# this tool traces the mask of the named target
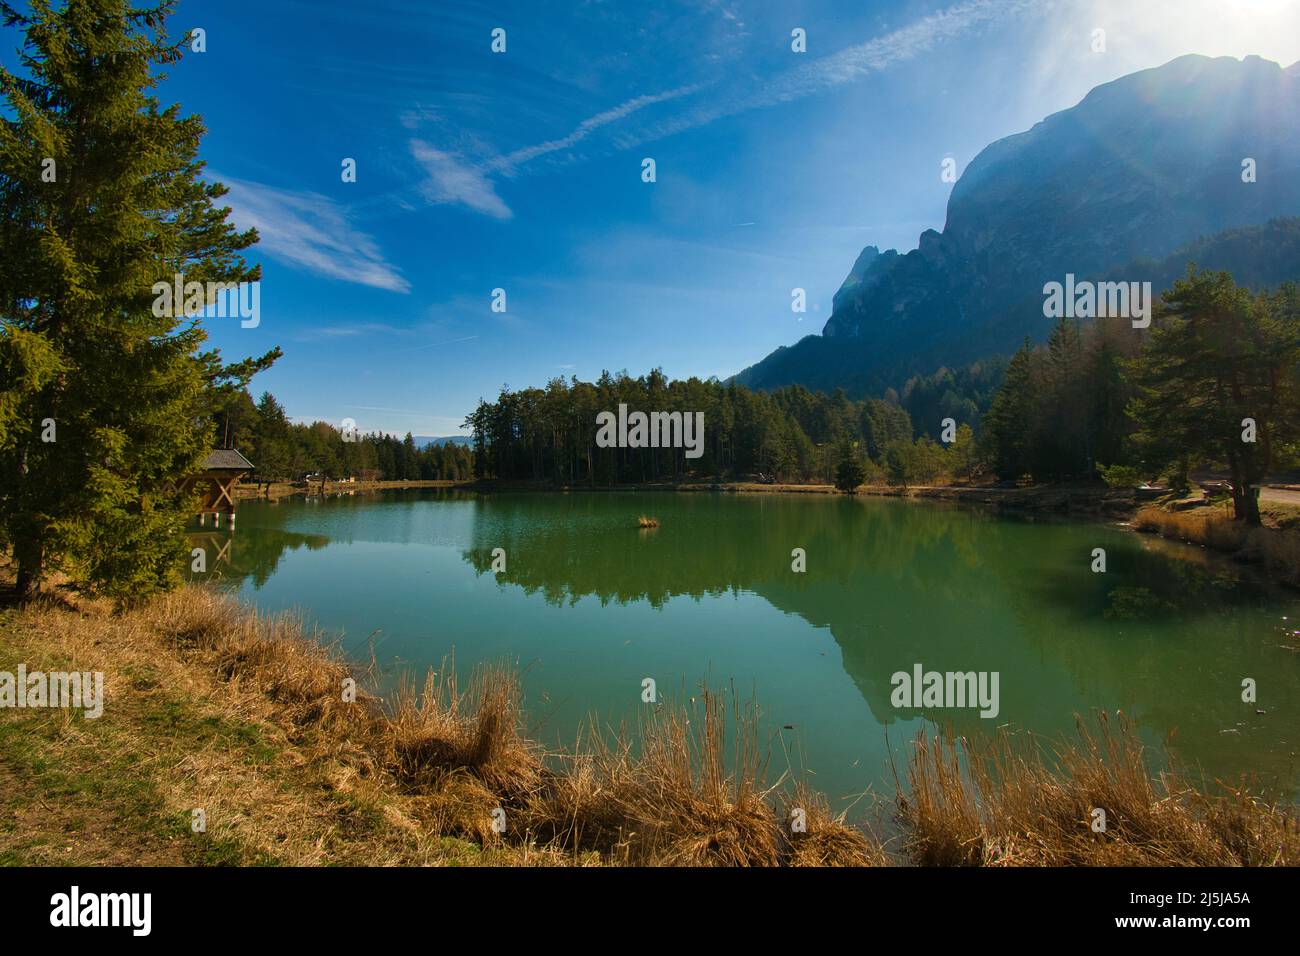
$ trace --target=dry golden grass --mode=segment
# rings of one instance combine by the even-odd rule
[[[1059,742],[1046,752],[1031,738],[1004,735],[992,741],[974,742],[920,736],[908,771],[910,794],[899,798],[900,816],[908,831],[907,853],[917,864],[1028,866],[1103,865],[1176,866],[1293,865],[1300,861],[1300,830],[1294,808],[1276,808],[1238,789],[1212,796],[1195,788],[1176,770],[1151,776],[1140,738],[1122,717],[1115,726],[1104,713],[1097,716],[1095,731],[1080,721],[1077,739]],[[1105,812],[1105,830],[1094,831],[1097,809]]]
[[[1253,554],[1269,568],[1276,578],[1294,587],[1300,587],[1300,528],[1293,526],[1286,529],[1254,529],[1248,546],[1253,550]]]
[[[41,847],[54,839],[82,849],[75,863],[198,862],[280,862],[288,865],[438,863],[452,855],[412,827],[378,781],[356,772],[364,752],[330,716],[327,701],[303,700],[304,688],[321,679],[320,666],[294,663],[295,654],[320,662],[322,651],[307,644],[264,658],[266,673],[259,672],[248,655],[223,678],[216,667],[234,647],[215,630],[183,652],[171,653],[175,633],[159,629],[152,615],[177,613],[163,604],[117,616],[95,602],[81,602],[77,611],[49,603],[6,613],[0,623],[0,653],[36,666],[103,671],[105,679],[104,716],[88,721],[67,711],[26,712],[12,724],[4,760],[18,762],[28,785],[4,796],[16,802],[38,801],[49,832],[6,834],[12,850],[28,862],[70,862],[68,857],[46,857]],[[274,628],[253,629],[246,620],[231,625],[242,641],[255,633],[267,640]],[[196,807],[206,814],[207,833],[195,836],[188,823]],[[196,593],[194,624],[210,610]],[[344,744],[353,751],[341,760],[338,752]],[[42,781],[54,792],[41,797]]]
[[[191,586],[160,597],[126,615],[123,619],[151,633],[161,634],[175,652],[210,665],[220,679],[240,689],[245,683],[277,705],[280,718],[290,725],[324,728],[358,726],[372,713],[376,703],[358,692],[360,707],[344,701],[344,683],[352,678],[352,669],[333,646],[312,635],[304,639],[303,621],[291,614],[262,614],[254,609],[234,605],[231,599],[213,590]]]
[[[526,805],[526,824],[537,837],[571,848],[596,850],[615,863],[642,865],[778,865],[782,859],[783,833],[763,782],[764,764],[759,749],[757,720],[752,712],[742,713],[733,700],[705,688],[694,707],[659,707],[638,730],[635,743],[623,732],[612,741],[598,732],[591,733],[589,745],[557,758],[558,770]],[[734,740],[728,749],[728,728],[734,728]]]
[[[1295,587],[1300,587],[1300,528],[1248,527],[1232,518],[1230,511],[1224,507],[1206,506],[1180,511],[1172,511],[1149,505],[1134,516],[1133,527],[1140,531],[1152,532],[1210,548],[1217,551],[1239,554],[1246,560],[1262,564],[1273,578]]]
[[[632,828],[625,841],[629,860],[675,864],[774,865],[778,862],[781,832],[773,810],[766,801],[765,764],[759,749],[757,720],[754,713],[742,714],[734,699],[705,689],[694,708],[658,707],[640,729],[640,755],[632,757],[632,747],[624,740],[618,747],[600,751],[604,759],[596,762],[602,778],[610,784],[612,802]],[[728,729],[735,729],[730,772],[728,766]]]
[[[916,750],[908,765],[906,790],[899,784],[898,813],[908,832],[905,850],[908,856],[922,865],[935,866],[978,865],[982,860],[982,823],[974,789],[964,782],[955,743],[939,738],[933,739],[920,734],[915,742]]]
[[[359,692],[354,703],[344,699],[351,672],[336,648],[306,634],[294,615],[262,615],[210,589],[192,586],[121,614],[101,603],[78,600],[76,610],[49,605],[16,612],[15,633],[61,632],[69,645],[68,656],[113,674],[149,661],[167,672],[158,682],[224,720],[274,735],[276,768],[244,766],[245,754],[228,744],[195,750],[184,739],[187,728],[175,726],[176,749],[157,754],[156,783],[175,814],[200,805],[210,812],[215,832],[244,846],[244,858],[296,863],[446,863],[445,838],[470,841],[495,854],[484,861],[539,864],[603,862],[642,865],[779,865],[793,854],[764,782],[756,716],[706,689],[695,708],[659,707],[631,739],[595,734],[588,747],[548,755],[522,735],[520,685],[512,670],[481,666],[461,689],[450,661],[419,684],[404,683],[389,703]],[[868,838],[816,811],[810,829],[821,846],[846,845],[836,859],[851,860]],[[339,798],[369,819],[370,837],[341,846],[348,821],[330,827],[320,817],[340,813]],[[125,751],[159,748],[125,726],[116,746]],[[131,699],[130,682],[110,678],[110,700]],[[450,855],[465,863],[463,847]]]
[[[882,843],[869,831],[846,822],[844,814],[834,815],[825,796],[814,791],[801,780],[785,799],[785,819],[788,831],[786,863],[792,866],[834,867],[887,866],[891,862]],[[802,831],[793,827],[796,811],[802,811]]]
[[[1242,524],[1233,520],[1228,512],[1220,508],[1204,507],[1182,511],[1171,511],[1152,505],[1139,510],[1132,521],[1135,530],[1151,532],[1224,551],[1235,551],[1245,546],[1249,530]]]
[[[71,720],[66,712],[29,715],[27,750],[0,750],[0,771],[29,751],[33,761],[72,766],[104,794],[123,782],[138,783],[149,813],[105,821],[119,850],[135,827],[138,844],[165,862],[186,849],[189,808],[205,807],[210,826],[198,861],[400,865],[449,863],[804,866],[885,865],[892,861],[932,865],[1199,864],[1295,864],[1300,858],[1295,818],[1241,791],[1208,797],[1172,774],[1151,778],[1136,734],[1107,723],[1046,755],[1019,738],[977,744],[920,737],[896,802],[904,836],[901,857],[890,857],[874,834],[832,814],[827,800],[800,783],[766,783],[767,759],[756,708],[707,689],[686,706],[657,706],[631,734],[590,731],[568,752],[546,753],[522,733],[520,683],[511,669],[483,666],[460,688],[451,662],[385,701],[361,693],[350,703],[343,692],[352,674],[336,648],[323,643],[290,615],[260,615],[207,588],[189,587],[124,614],[81,599],[0,613],[0,654],[34,662],[58,660],[105,672],[108,707],[100,721]],[[48,861],[23,833],[5,835],[23,860]],[[82,862],[118,861],[117,850],[89,847]],[[1089,828],[1093,807],[1105,808],[1109,827],[1100,835]],[[67,822],[105,805],[103,799],[68,807]],[[150,834],[163,825],[171,827],[161,843]]]
[[[434,785],[449,773],[469,773],[496,791],[535,789],[541,776],[541,761],[535,747],[519,735],[521,708],[519,685],[510,672],[497,666],[477,670],[466,693],[458,689],[453,662],[447,661],[439,671],[430,671],[421,690],[406,682],[399,690],[391,713],[381,718],[377,739],[384,745],[383,764],[403,786],[418,791]]]

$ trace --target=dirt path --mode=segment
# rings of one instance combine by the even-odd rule
[[[1300,490],[1265,486],[1261,490],[1260,497],[1262,501],[1269,501],[1284,504],[1300,506]]]
[[[244,483],[235,487],[235,498],[239,500],[260,499],[274,500],[295,495],[319,495],[323,493],[328,496],[387,490],[408,489],[469,487],[469,482],[434,480],[411,480],[407,481],[362,481],[348,482],[334,481],[302,483],[276,482],[265,484]]]

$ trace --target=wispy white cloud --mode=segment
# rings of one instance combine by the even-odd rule
[[[513,218],[513,213],[496,192],[484,169],[450,153],[440,150],[421,140],[413,139],[410,144],[413,156],[424,168],[429,178],[420,187],[426,199],[435,204],[460,203],[474,210],[502,220]]]
[[[430,175],[423,192],[434,203],[458,203],[503,220],[513,215],[497,192],[491,176],[515,176],[523,166],[543,156],[568,150],[605,127],[617,128],[625,119],[649,107],[680,99],[689,101],[684,111],[612,136],[613,147],[623,149],[703,126],[741,112],[777,105],[821,93],[885,70],[979,26],[1009,17],[1044,0],[967,0],[882,36],[776,74],[756,90],[751,85],[691,84],[662,92],[638,96],[583,120],[567,134],[484,160],[473,160],[436,148],[419,139],[411,140],[412,152]],[[730,6],[715,2],[712,6],[735,23],[741,22]],[[402,119],[409,127],[418,124],[422,114],[412,112]]]
[[[258,248],[272,257],[314,273],[343,281],[404,293],[411,291],[410,283],[387,261],[375,240],[352,225],[343,209],[329,197],[313,192],[283,190],[254,182],[236,179],[213,172],[211,176],[230,188],[225,200],[231,208],[233,221],[242,229],[257,228],[261,238]]]
[[[474,161],[438,148],[420,139],[411,139],[410,146],[413,156],[424,168],[428,176],[421,189],[426,199],[435,204],[462,204],[471,209],[499,219],[510,219],[514,214],[497,193],[490,175],[512,176],[523,165],[542,156],[571,148],[602,127],[615,123],[643,108],[697,92],[699,86],[685,86],[670,91],[639,96],[585,119],[565,136],[539,143],[481,161]],[[427,114],[412,112],[404,115],[402,122],[410,128]]]
[[[400,334],[406,330],[386,323],[372,322],[363,322],[351,324],[312,327],[310,337],[335,338],[376,335],[395,335]]]
[[[443,346],[477,339],[479,336],[475,335],[471,335],[412,347],[404,351],[415,351]]]
[[[786,103],[831,90],[911,59],[979,26],[1009,17],[1038,4],[1041,0],[969,0],[923,18],[905,27],[830,55],[814,59],[776,75],[757,89],[719,90],[686,111],[652,126],[625,134],[615,139],[615,145],[621,149],[684,132],[742,112]]]
[[[701,84],[680,87],[666,92],[639,96],[585,119],[566,136],[516,150],[487,164],[487,168],[492,171],[512,172],[518,167],[541,156],[570,148],[583,140],[600,128],[617,122],[643,108],[689,95],[703,89]]]

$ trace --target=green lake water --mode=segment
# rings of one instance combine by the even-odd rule
[[[236,587],[241,598],[265,610],[297,609],[361,661],[376,655],[384,688],[454,656],[462,674],[481,661],[511,661],[522,668],[529,731],[548,745],[572,745],[579,727],[593,716],[605,725],[634,724],[645,714],[641,682],[653,677],[661,699],[689,698],[706,681],[760,702],[773,777],[794,763],[837,804],[868,789],[891,793],[890,753],[904,757],[909,741],[927,721],[970,734],[1008,724],[1052,736],[1073,729],[1075,716],[1099,708],[1131,714],[1146,737],[1212,778],[1235,780],[1245,773],[1271,792],[1294,795],[1300,786],[1300,595],[1259,584],[1244,569],[1195,549],[1103,525],[1015,519],[942,504],[873,498],[695,493],[478,494],[411,490],[377,495],[239,503],[237,532],[194,536],[208,551],[209,575]],[[983,720],[975,709],[893,707],[891,674],[924,670],[998,672],[1000,713]],[[1257,681],[1258,702],[1242,702],[1242,679]],[[1106,573],[1092,572],[1094,548],[1106,549]],[[495,547],[506,550],[506,572],[490,570]],[[806,572],[791,571],[793,548],[806,551]],[[636,528],[641,513],[660,518],[658,529]]]

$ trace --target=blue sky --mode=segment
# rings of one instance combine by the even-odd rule
[[[253,384],[276,394],[298,420],[355,418],[362,429],[452,435],[479,397],[572,374],[591,380],[603,369],[724,377],[824,325],[834,292],[864,245],[911,249],[925,228],[942,228],[949,189],[939,170],[950,155],[960,171],[984,145],[1073,104],[1097,84],[1187,53],[1264,56],[1287,65],[1300,58],[1300,4],[1291,0],[883,0],[864,2],[742,0],[462,3],[421,0],[262,0],[182,0],[171,31],[203,27],[208,48],[175,66],[159,95],[205,117],[209,130],[202,149],[212,175],[230,185],[235,221],[263,232],[253,256],[264,265],[260,327],[242,330],[234,319],[210,321],[211,341],[233,360],[280,344],[286,356]],[[791,313],[791,289],[807,289],[808,313]],[[357,160],[357,182],[340,180],[344,157]],[[506,289],[507,313],[490,310],[494,288]],[[506,30],[506,53],[491,52],[492,30]],[[807,53],[791,51],[794,28],[806,30]],[[655,159],[657,182],[641,181],[645,157]],[[1106,29],[1106,52],[1090,48],[1096,28]],[[0,53],[10,63],[14,37],[6,32]]]

